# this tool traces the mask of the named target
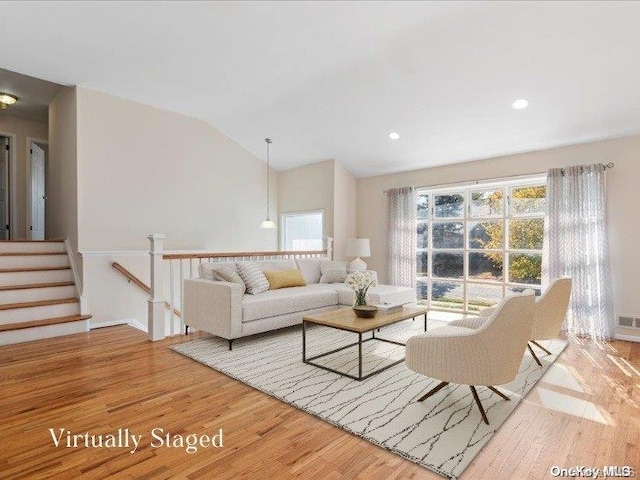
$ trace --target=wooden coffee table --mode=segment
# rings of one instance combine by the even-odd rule
[[[361,381],[405,361],[403,358],[363,376],[362,371],[362,346],[364,342],[375,340],[405,346],[405,344],[392,340],[376,337],[376,330],[389,325],[412,318],[424,316],[424,331],[427,331],[427,307],[417,306],[404,306],[402,310],[390,313],[379,312],[373,319],[364,319],[356,317],[351,307],[305,316],[303,318],[303,362],[328,371]],[[308,324],[320,325],[341,330],[353,332],[358,334],[358,341],[336,349],[307,358],[306,353],[306,329]],[[315,360],[351,347],[358,345],[358,376],[351,375],[313,362]],[[371,337],[363,339],[363,334],[371,332]]]

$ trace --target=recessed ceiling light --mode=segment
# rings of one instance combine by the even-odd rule
[[[400,135],[396,132],[392,132],[388,135],[390,139],[394,140],[398,140],[400,137]]]
[[[528,100],[523,98],[520,98],[515,100],[512,104],[512,108],[516,109],[518,110],[527,108],[529,106],[529,102]]]

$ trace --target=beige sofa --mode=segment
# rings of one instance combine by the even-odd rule
[[[302,316],[352,305],[354,293],[343,283],[320,283],[320,263],[325,258],[302,258],[285,260],[254,262],[263,270],[285,270],[295,268],[299,269],[305,278],[306,286],[285,288],[267,291],[257,295],[243,294],[240,284],[212,280],[211,268],[220,263],[202,264],[200,268],[200,279],[185,279],[183,305],[185,326],[204,331],[228,340],[230,350],[234,339],[302,323]],[[416,303],[416,289],[381,285],[369,289],[368,299],[370,303]]]

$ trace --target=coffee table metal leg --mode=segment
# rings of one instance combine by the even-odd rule
[[[307,361],[306,360],[306,321],[303,320],[302,325],[302,338],[303,342],[302,349],[303,362]]]
[[[359,333],[359,339],[358,343],[359,353],[358,358],[359,356],[359,362],[358,371],[359,369],[358,378],[360,380],[362,380],[362,333]]]
[[[425,312],[424,317],[424,330],[426,333],[427,329],[427,315]]]

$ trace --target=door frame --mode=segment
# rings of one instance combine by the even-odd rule
[[[17,134],[4,131],[0,131],[0,136],[10,138],[10,155],[9,160],[8,183],[9,193],[8,197],[9,203],[9,213],[8,224],[10,225],[9,234],[9,240],[12,240],[16,238],[15,220],[17,217],[16,207],[17,209],[17,179],[14,173],[16,171],[17,163]]]
[[[32,240],[32,230],[26,227],[31,225],[31,198],[32,194],[31,187],[32,176],[31,165],[31,147],[33,143],[46,145],[48,147],[50,146],[48,140],[41,139],[34,137],[26,137],[26,144],[27,159],[26,166],[26,216],[25,214],[26,222],[25,226],[27,239]],[[48,148],[45,155],[45,195],[46,193],[46,184],[48,175],[49,155],[50,153]],[[47,226],[46,219],[46,199],[45,202],[45,240],[46,238],[46,230]]]

